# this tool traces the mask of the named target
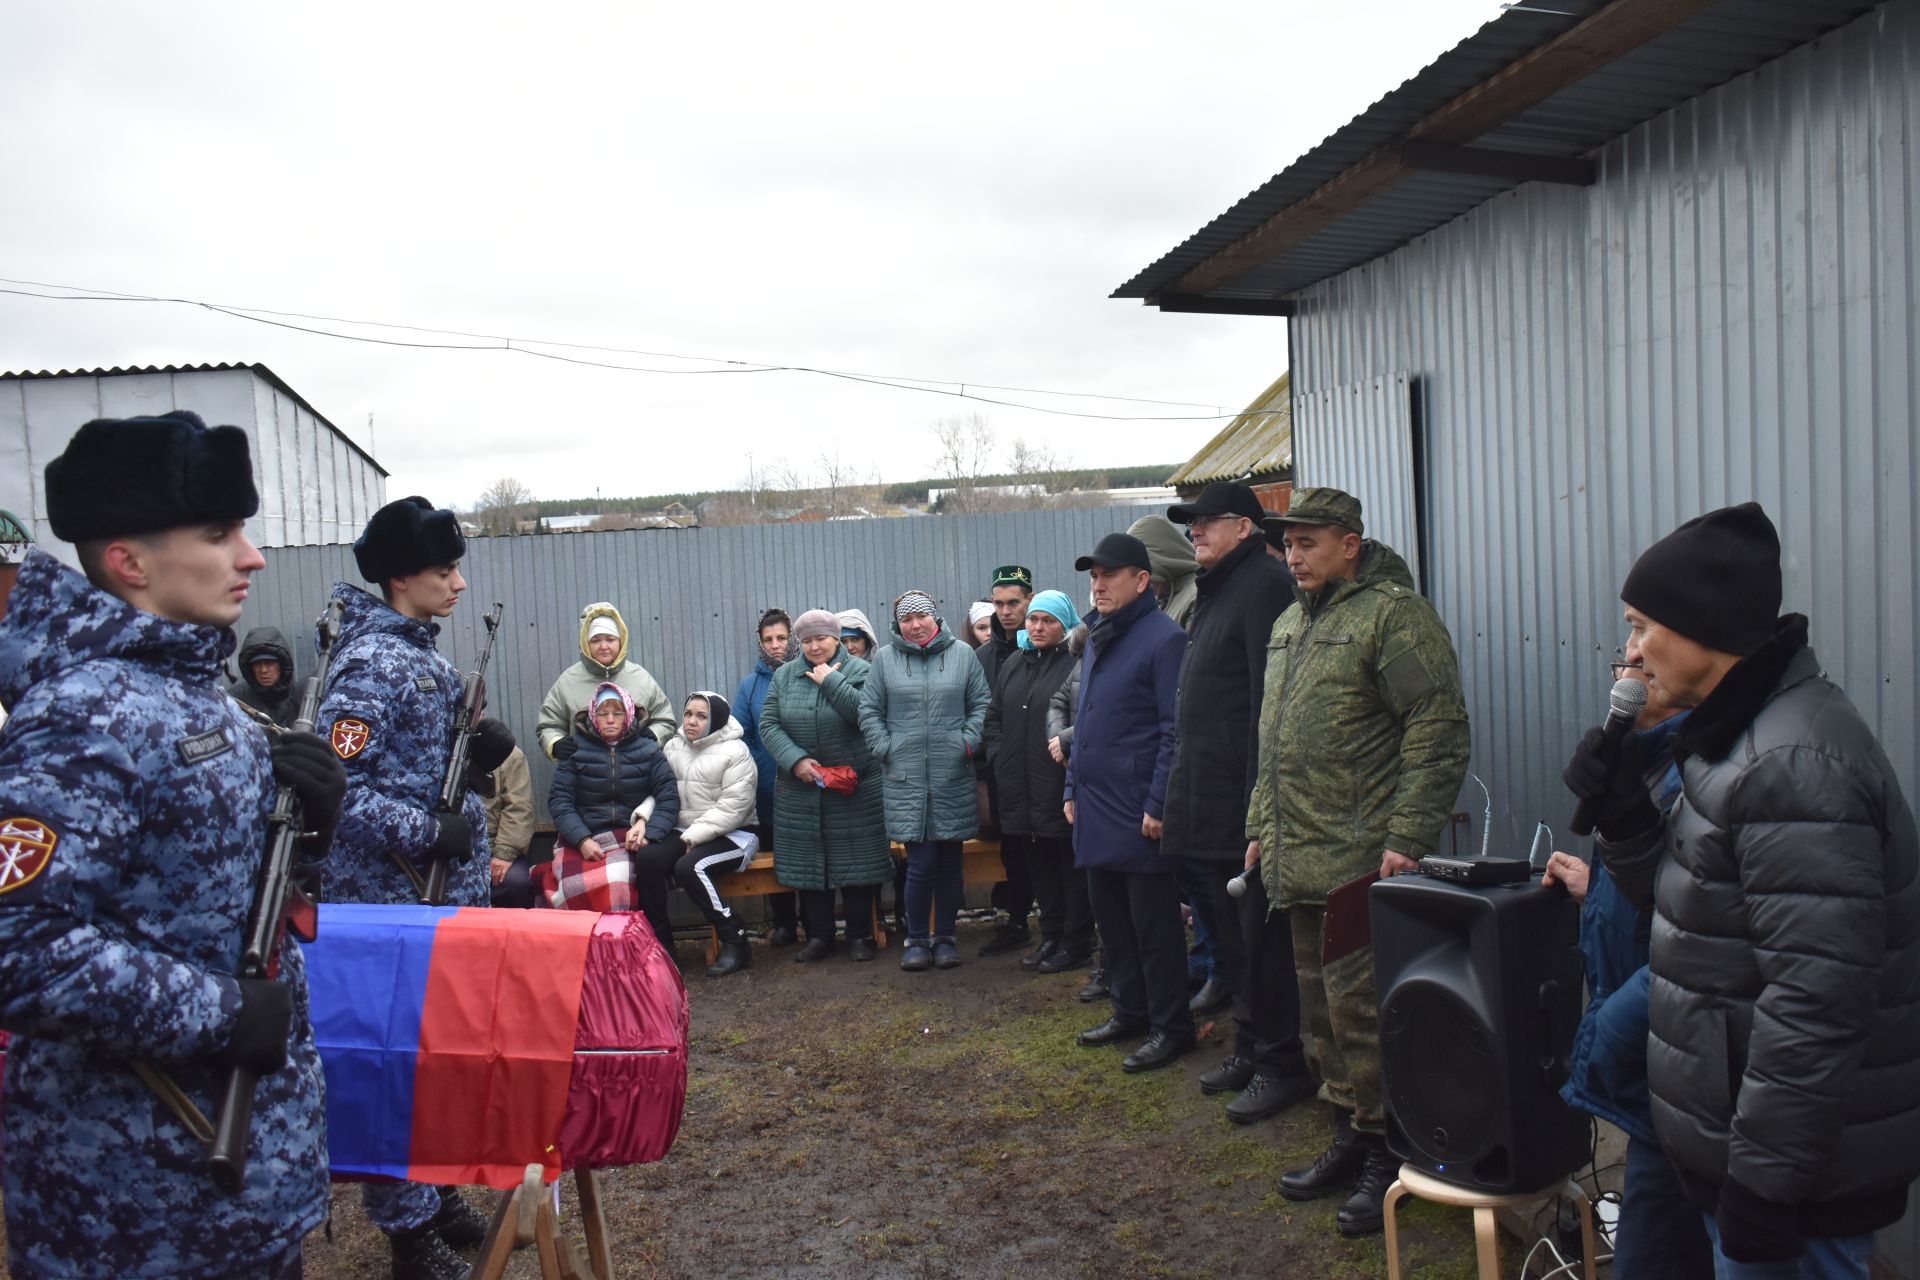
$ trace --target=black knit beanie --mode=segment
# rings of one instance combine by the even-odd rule
[[[412,496],[389,503],[376,511],[353,545],[356,562],[364,579],[375,584],[410,575],[430,567],[454,563],[464,557],[466,544],[453,511],[434,508],[424,497]]]
[[[707,731],[709,736],[716,733],[724,727],[730,718],[730,704],[724,696],[714,691],[700,690],[689,696],[704,699],[709,706],[709,723]]]
[[[1713,650],[1744,656],[1758,648],[1775,630],[1783,596],[1779,538],[1775,527],[1758,503],[1749,502],[1711,512],[1688,521],[1646,550],[1636,561],[1621,590],[1620,600],[1666,627]]]
[[[93,420],[79,428],[61,455],[48,462],[44,473],[48,519],[55,536],[73,543],[156,532],[188,525],[215,524],[250,519],[259,509],[246,432],[236,426],[207,427],[197,414],[182,410],[156,416]]]

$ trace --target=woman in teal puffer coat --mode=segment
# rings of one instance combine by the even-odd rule
[[[863,696],[859,724],[873,755],[884,765],[886,834],[906,846],[908,937],[901,964],[902,969],[951,968],[960,962],[952,934],[964,889],[961,844],[978,831],[974,757],[981,749],[991,689],[973,651],[958,643],[938,616],[936,603],[924,591],[909,590],[894,603],[894,641],[875,656]]]
[[[794,622],[793,635],[802,653],[775,670],[760,713],[760,737],[776,768],[774,861],[778,881],[799,891],[809,939],[795,958],[800,962],[820,961],[834,950],[834,889],[840,889],[849,926],[849,952],[856,961],[872,960],[875,946],[871,931],[855,936],[873,917],[877,886],[891,877],[892,861],[882,810],[882,780],[859,726],[862,687],[870,676],[869,663],[850,655],[840,641],[840,622],[834,614],[813,609]],[[820,768],[848,766],[858,777],[851,795],[824,786]]]

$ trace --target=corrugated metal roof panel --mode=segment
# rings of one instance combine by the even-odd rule
[[[1170,478],[1170,485],[1198,485],[1220,480],[1268,477],[1290,472],[1293,463],[1291,373],[1284,373]]]
[[[1705,11],[1478,137],[1476,145],[1567,156],[1584,155],[1660,113],[1799,47],[1876,6],[1863,0],[1722,0]],[[1402,138],[1416,122],[1605,7],[1605,0],[1554,0],[1563,13],[1510,9],[1439,58],[1114,292],[1115,298],[1149,298],[1173,286],[1191,270],[1376,151]],[[1519,184],[1508,181],[1419,172],[1290,251],[1207,296],[1274,299],[1383,255]]]

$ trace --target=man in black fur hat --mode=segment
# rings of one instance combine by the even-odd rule
[[[46,510],[55,535],[74,544],[84,576],[39,550],[26,551],[0,627],[0,696],[15,714],[0,742],[0,1004],[12,1039],[5,1083],[5,1206],[10,1274],[129,1278],[299,1276],[302,1237],[326,1218],[329,1204],[321,1067],[309,1022],[301,949],[287,947],[275,979],[236,978],[277,781],[293,785],[313,832],[302,855],[324,857],[346,782],[339,762],[315,734],[268,735],[221,692],[217,679],[260,556],[243,527],[258,508],[245,432],[177,413],[86,423],[45,471]],[[207,1150],[134,1072],[136,1061],[155,1065],[207,1116],[236,1064],[259,1072],[241,1189],[222,1195],[207,1172]]]
[[[1599,807],[1597,850],[1628,900],[1653,910],[1648,1068],[1655,1129],[1688,1197],[1705,1213],[1720,1275],[1813,1274],[1866,1278],[1874,1231],[1901,1218],[1920,1160],[1920,838],[1895,770],[1848,697],[1822,674],[1803,614],[1778,615],[1783,593],[1778,533],[1759,505],[1745,502],[1688,521],[1639,557],[1620,592],[1629,629],[1626,661],[1641,663],[1650,690],[1692,713],[1675,738],[1684,794],[1664,817],[1649,797],[1634,735],[1610,748],[1600,729],[1588,732],[1564,775],[1571,791]]]
[[[441,783],[462,702],[463,676],[436,648],[437,619],[451,615],[467,585],[458,565],[466,547],[453,512],[409,496],[377,510],[353,547],[359,571],[381,594],[338,582],[331,593],[344,609],[316,727],[346,767],[348,787],[335,854],[328,867],[325,896],[329,901],[405,904],[420,900],[413,874],[423,878],[435,860],[451,861],[448,903],[476,907],[490,905],[490,863],[484,802],[469,790],[459,813],[438,812]],[[478,1244],[488,1224],[452,1190],[403,1181],[365,1184],[362,1197],[370,1220],[391,1239],[394,1280],[443,1280],[468,1274],[452,1249]],[[479,720],[471,750],[472,774],[492,773],[514,748],[513,736],[497,719]]]

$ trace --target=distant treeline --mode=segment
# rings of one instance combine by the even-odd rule
[[[1164,485],[1177,464],[1155,464],[1147,465],[1066,471],[1044,476],[994,475],[976,477],[973,483],[982,486],[1000,486],[1027,483],[1045,484],[1051,492],[1074,489],[1127,488]],[[541,517],[581,514],[632,514],[658,511],[676,501],[693,510],[712,497],[744,494],[738,490],[673,493],[627,497],[537,499],[528,505]],[[885,485],[879,499],[888,504],[925,503],[929,489],[955,487],[952,479],[931,478]],[[764,488],[763,496],[779,491]]]

